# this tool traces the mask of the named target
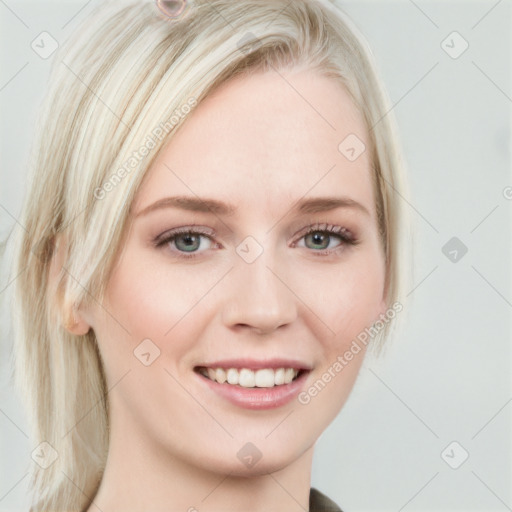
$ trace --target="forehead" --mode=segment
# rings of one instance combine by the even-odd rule
[[[369,211],[374,211],[371,172],[368,151],[362,151],[363,144],[369,147],[367,130],[363,118],[340,83],[310,70],[296,70],[282,71],[272,70],[238,77],[223,84],[198,105],[151,166],[135,199],[132,211],[139,211],[150,203],[168,195],[181,195],[217,198],[236,205],[241,209],[269,212],[276,216],[293,201],[305,196],[343,195],[365,204]],[[356,153],[346,152],[348,146],[354,146]]]

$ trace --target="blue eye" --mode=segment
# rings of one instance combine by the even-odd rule
[[[194,233],[175,235],[173,239],[176,246],[180,251],[189,252],[197,251],[201,244],[201,239],[203,236],[202,234]]]
[[[314,252],[322,256],[338,251],[347,245],[356,245],[357,241],[349,230],[341,226],[336,226],[324,223],[325,224],[316,224],[307,228],[305,234],[303,231],[300,240],[304,239],[304,244],[298,244],[298,247],[305,247],[309,249],[314,249]],[[331,242],[337,239],[339,243],[334,247],[330,246]],[[311,242],[312,246],[309,245]]]
[[[181,228],[177,228],[159,235],[153,242],[156,248],[175,247],[171,250],[178,258],[193,258],[212,248],[217,248],[221,247],[213,239],[215,235],[214,231],[206,228],[199,228],[191,226]],[[349,245],[356,245],[358,242],[350,231],[344,227],[327,224],[317,224],[306,227],[299,235],[299,242],[304,238],[305,244],[296,244],[293,246],[303,247],[312,250],[314,254],[321,256],[327,256],[332,253],[338,252]],[[340,242],[334,247],[329,247],[332,241],[337,239]]]
[[[203,248],[204,244],[201,243],[202,239],[205,239],[213,244],[213,240],[214,232],[209,230],[189,227],[178,228],[159,236],[155,239],[154,243],[157,248],[161,248],[165,246],[172,245],[176,247],[177,251],[172,252],[176,252],[178,257],[190,258],[195,256],[199,248]],[[211,248],[210,246],[205,249]]]
[[[307,234],[304,238],[306,241],[308,240],[312,241],[314,245],[321,245],[327,241],[327,246],[328,246],[333,236],[325,232],[318,231],[314,231]],[[327,247],[312,247],[315,249],[326,249]]]

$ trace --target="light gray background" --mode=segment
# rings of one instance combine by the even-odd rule
[[[512,198],[511,154],[511,51],[512,1],[414,1],[353,0],[340,2],[369,40],[377,59],[397,115],[409,171],[411,195],[404,198],[414,220],[417,242],[414,283],[408,293],[413,302],[406,312],[406,326],[382,359],[367,358],[349,402],[317,443],[312,484],[334,499],[346,511],[512,511],[511,436],[512,432],[511,339],[512,285],[511,280],[511,216]],[[28,147],[33,134],[35,111],[45,86],[51,58],[43,61],[29,45],[44,30],[62,42],[99,0],[61,2],[0,0],[0,59],[1,157],[0,234],[3,238],[19,216]],[[0,511],[26,511],[27,466],[31,451],[25,415],[8,382],[11,346],[9,331],[0,346]],[[455,30],[469,43],[469,48],[455,60],[441,48],[441,42]],[[454,264],[440,250],[455,235],[469,248],[467,254]],[[440,455],[453,440],[460,444],[450,454],[453,461],[466,449],[470,457],[457,469],[452,469]],[[0,293],[10,284],[5,275],[0,283]],[[2,327],[8,328],[3,310]]]

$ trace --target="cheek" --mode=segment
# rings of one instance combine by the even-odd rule
[[[308,279],[301,279],[299,296],[304,299],[304,303],[311,309],[324,326],[325,335],[321,336],[326,344],[338,349],[340,345],[349,342],[377,319],[382,310],[385,276],[384,263],[379,251],[375,251],[356,254],[345,262],[334,266],[318,266],[315,271],[311,269],[301,275],[309,275]]]
[[[312,301],[311,308],[328,328],[323,328],[317,332],[317,338],[322,346],[317,362],[315,377],[299,398],[299,402],[305,405],[305,409],[313,412],[326,425],[333,420],[345,403],[357,378],[368,346],[357,337],[373,324],[382,311],[385,277],[384,262],[377,249],[375,252],[360,253],[359,258],[354,257],[345,265],[326,271],[321,281],[327,283],[320,293],[310,295]],[[316,280],[307,279],[310,285]],[[316,282],[321,276],[317,275]]]
[[[338,307],[337,312],[334,305],[331,309],[333,328],[337,335],[355,337],[360,331],[369,326],[377,319],[381,310],[384,287],[384,274],[377,266],[363,268],[361,272],[354,272],[344,275],[342,279],[338,281],[340,293],[337,302],[334,296],[330,298]]]
[[[104,321],[100,329],[102,341],[106,351],[115,351],[116,359],[121,358],[121,352],[133,360],[133,350],[145,339],[153,340],[164,356],[172,348],[173,358],[177,360],[185,349],[190,347],[191,328],[199,330],[201,322],[197,320],[202,300],[218,279],[213,273],[200,271],[184,271],[182,267],[164,263],[152,264],[145,261],[144,254],[138,254],[135,250],[131,257],[122,260],[111,277],[105,302],[105,308],[109,313],[103,315]]]

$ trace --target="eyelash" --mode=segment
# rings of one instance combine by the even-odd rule
[[[347,246],[354,246],[358,244],[359,240],[355,238],[351,231],[344,227],[323,223],[316,223],[301,230],[298,235],[300,240],[308,235],[312,233],[318,233],[327,234],[331,236],[334,235],[340,239],[340,245],[333,249],[326,249],[318,251],[311,249],[316,256],[322,257],[329,256],[330,254],[339,252]],[[184,234],[191,235],[201,235],[211,239],[216,235],[214,231],[195,225],[185,227],[177,228],[164,233],[156,237],[153,241],[154,247],[162,249],[167,245],[175,240],[179,236]],[[198,257],[198,252],[187,253],[177,250],[176,253],[178,258],[189,259]]]

